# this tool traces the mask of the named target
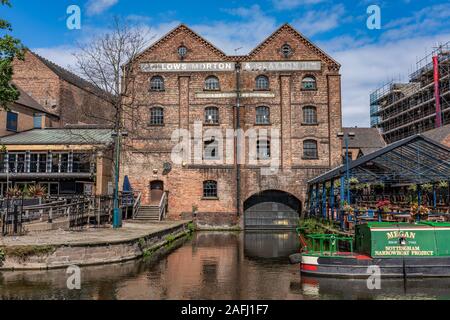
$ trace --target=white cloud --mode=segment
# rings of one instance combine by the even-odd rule
[[[304,15],[294,20],[292,23],[299,31],[308,36],[314,36],[314,35],[329,31],[334,29],[344,22],[345,7],[341,3],[326,10],[310,10]]]
[[[438,42],[444,42],[450,40],[450,33],[431,36],[410,38],[400,40],[390,41],[380,44],[368,44],[357,47],[351,47],[335,51],[331,49],[329,52],[336,60],[342,64],[341,74],[342,72],[343,117],[345,126],[369,126],[370,122],[369,114],[370,94],[382,85],[392,79],[397,78],[402,74],[402,78],[407,78],[408,72],[415,65],[417,56],[422,56],[425,48],[431,48]]]
[[[77,50],[75,47],[69,46],[57,46],[59,47],[45,48],[36,48],[32,49],[32,51],[49,60],[57,64],[58,65],[70,70],[75,66],[76,59],[74,56]]]
[[[86,5],[87,13],[88,16],[96,15],[102,13],[118,3],[118,0],[89,0]]]
[[[285,10],[292,9],[298,7],[302,5],[312,5],[320,3],[325,1],[327,0],[272,0],[275,8],[281,10]]]

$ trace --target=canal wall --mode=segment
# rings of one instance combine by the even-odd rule
[[[230,231],[243,230],[243,221],[237,217],[235,213],[216,213],[201,212],[197,213],[183,213],[180,217],[184,220],[192,220],[195,225],[197,230],[202,231]]]
[[[0,270],[6,271],[25,270],[40,270],[66,268],[73,265],[81,267],[119,263],[157,254],[159,250],[163,250],[167,246],[171,246],[179,239],[187,236],[192,233],[193,229],[190,222],[179,222],[161,230],[148,232],[134,237],[126,237],[119,239],[90,242],[85,240],[78,243],[62,244],[56,244],[52,243],[35,245],[15,245],[0,246]]]

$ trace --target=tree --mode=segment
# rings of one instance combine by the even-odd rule
[[[110,117],[99,119],[103,123],[109,123],[114,127],[117,132],[123,129],[124,110],[133,103],[125,93],[130,92],[134,82],[134,77],[125,76],[133,73],[134,64],[128,63],[135,59],[144,49],[148,41],[146,34],[142,29],[130,26],[118,18],[115,18],[111,29],[105,33],[98,36],[88,43],[78,45],[79,51],[74,55],[76,59],[76,72],[82,77],[90,82],[103,93],[103,98],[109,102],[113,109],[113,113]]]
[[[13,31],[12,30],[12,25],[7,21],[0,18],[0,31],[5,34],[0,39],[0,106],[4,109],[8,109],[10,104],[19,99],[20,94],[16,87],[12,82],[13,70],[12,63],[15,57],[23,61],[24,57],[24,47],[19,40],[6,33]],[[1,5],[10,7],[11,5],[9,0],[0,0]]]

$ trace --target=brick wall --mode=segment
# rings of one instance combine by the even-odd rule
[[[143,193],[144,205],[149,198],[151,181],[161,180],[169,194],[169,218],[176,219],[192,215],[192,206],[198,206],[197,215],[204,225],[213,224],[235,225],[236,221],[236,168],[234,160],[228,164],[178,165],[172,164],[172,171],[163,173],[163,163],[171,163],[171,151],[176,143],[171,141],[172,132],[178,128],[193,130],[195,121],[203,121],[205,108],[212,105],[219,108],[220,124],[216,126],[206,126],[202,130],[219,129],[225,136],[225,129],[234,129],[236,116],[235,107],[237,98],[199,98],[196,94],[203,91],[205,78],[212,75],[219,78],[222,93],[236,92],[236,72],[150,73],[140,71],[135,74],[136,84],[136,103],[124,121],[131,132],[127,144],[129,149],[123,156],[122,174],[129,176],[132,186]],[[291,193],[304,203],[306,196],[307,181],[317,175],[332,167],[340,164],[342,147],[337,135],[342,130],[341,119],[341,103],[339,66],[293,31],[290,27],[284,27],[249,56],[238,58],[243,61],[286,61],[279,53],[280,47],[287,42],[295,49],[289,60],[322,61],[322,70],[314,72],[261,72],[243,71],[241,78],[242,92],[255,92],[255,79],[260,73],[269,76],[271,98],[241,98],[241,126],[244,130],[277,129],[281,131],[281,168],[276,174],[267,176],[261,173],[263,162],[255,166],[246,164],[241,168],[241,203],[256,193],[267,190],[279,190]],[[237,62],[237,58],[226,56],[186,28],[181,26],[138,58],[136,63],[180,61],[176,49],[183,43],[190,51],[184,61],[228,61]],[[149,127],[149,109],[154,106],[164,107],[165,126]],[[206,179],[218,181],[218,200],[203,200],[203,183]],[[303,142],[308,139],[317,140],[319,159],[308,160],[303,157]],[[304,125],[302,107],[314,105],[318,112],[318,125]],[[270,110],[270,125],[255,125],[256,111],[257,106],[268,106]],[[165,78],[165,92],[149,92],[149,78],[157,74]],[[302,91],[301,80],[308,75],[316,76],[318,89],[314,91]]]
[[[68,124],[84,123],[91,124],[112,124],[108,119],[111,119],[112,108],[107,102],[91,92],[81,88],[59,77],[37,57],[28,50],[25,55],[25,61],[14,60],[14,70],[13,81],[32,97],[49,111],[60,115],[61,125]]]

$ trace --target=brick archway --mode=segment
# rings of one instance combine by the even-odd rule
[[[244,203],[244,227],[247,229],[296,229],[300,215],[301,217],[302,204],[300,200],[292,194],[278,190],[267,190],[256,194],[247,199]]]

